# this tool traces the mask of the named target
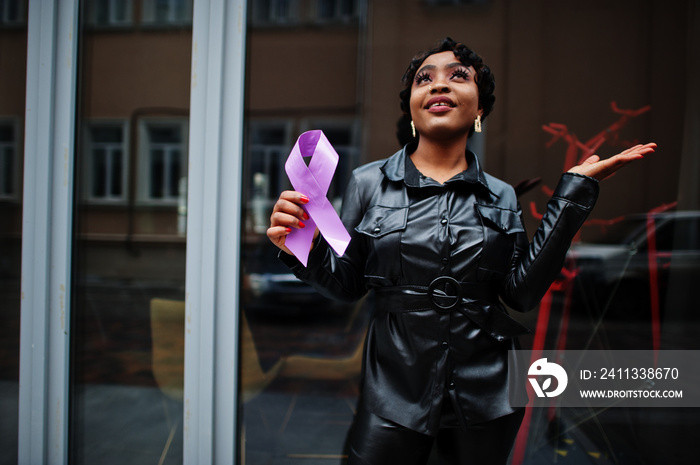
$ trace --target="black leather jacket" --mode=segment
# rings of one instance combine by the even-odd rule
[[[483,172],[472,152],[466,151],[468,169],[442,185],[419,174],[405,148],[388,159],[370,163],[355,170],[347,188],[340,216],[352,238],[344,256],[338,257],[322,238],[311,251],[307,269],[288,254],[280,255],[298,277],[326,295],[346,301],[358,300],[369,290],[375,290],[375,307],[368,330],[363,367],[362,406],[374,413],[419,432],[434,435],[441,424],[442,400],[450,398],[460,424],[478,423],[513,412],[508,401],[507,350],[517,347],[517,336],[528,331],[508,315],[499,298],[514,310],[526,311],[536,306],[562,267],[570,242],[594,205],[599,185],[593,178],[566,173],[562,176],[531,244],[528,240],[513,187]]]

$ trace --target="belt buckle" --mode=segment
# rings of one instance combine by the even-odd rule
[[[462,289],[459,281],[449,276],[440,276],[432,281],[428,288],[427,294],[430,301],[435,308],[439,310],[446,311],[452,310],[454,308],[459,304],[462,299]],[[441,305],[436,299],[436,297],[449,298],[455,299],[448,305]],[[436,295],[435,292],[437,288],[444,284],[445,290],[443,295]],[[449,291],[450,285],[456,291],[456,295],[450,295],[445,291]]]

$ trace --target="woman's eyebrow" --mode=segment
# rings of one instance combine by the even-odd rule
[[[436,69],[436,66],[434,65],[426,65],[422,67],[416,72],[416,74],[420,74],[422,72],[426,70],[432,70]]]
[[[470,68],[460,62],[453,62],[451,63],[450,63],[445,66],[447,69],[451,69],[459,67],[463,67]],[[422,67],[416,72],[416,76],[417,75],[426,70],[432,70],[437,69],[435,65],[430,64]]]
[[[459,67],[464,67],[468,69],[469,67],[460,62],[454,62],[447,65],[446,68],[451,69]]]

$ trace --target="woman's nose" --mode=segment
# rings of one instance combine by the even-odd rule
[[[438,77],[433,84],[430,89],[431,93],[444,92],[451,90],[448,83],[444,78]]]

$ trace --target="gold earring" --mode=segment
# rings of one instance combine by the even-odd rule
[[[479,115],[477,115],[477,116],[474,123],[474,131],[478,133],[482,132],[481,116]]]
[[[410,124],[412,132],[412,135],[415,139],[416,135],[416,129],[413,120],[411,120]]]

